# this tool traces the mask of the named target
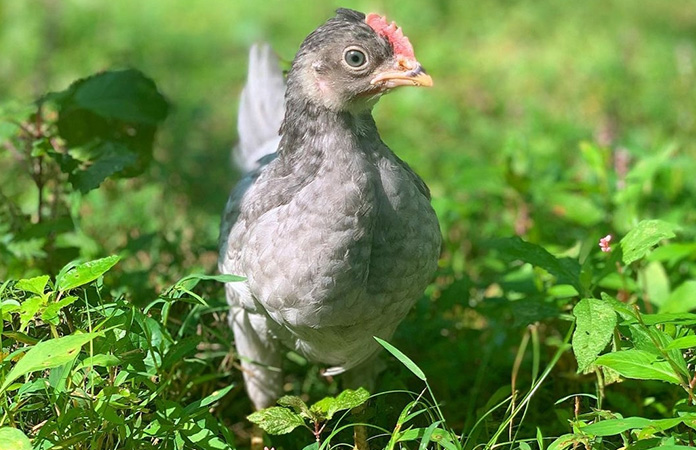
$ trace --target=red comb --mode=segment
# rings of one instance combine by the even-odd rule
[[[371,13],[366,16],[365,22],[378,34],[388,39],[392,46],[396,55],[400,55],[409,58],[413,58],[415,57],[412,45],[407,37],[403,33],[401,28],[397,26],[395,22],[388,23],[386,17]]]

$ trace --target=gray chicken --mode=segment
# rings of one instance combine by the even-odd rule
[[[382,95],[399,86],[432,86],[432,81],[415,58],[411,44],[396,25],[377,15],[339,8],[336,15],[305,38],[291,66],[286,83],[269,47],[255,47],[251,50],[247,84],[242,94],[238,123],[240,142],[235,155],[239,166],[248,172],[231,193],[221,224],[219,271],[246,277],[246,281],[226,284],[226,292],[237,351],[242,361],[247,392],[257,410],[272,405],[282,393],[281,363],[284,346],[328,367],[326,376],[349,371],[371,377],[366,368],[380,348],[372,336],[388,339],[427,286],[436,269],[441,243],[439,224],[430,203],[430,192],[422,180],[382,142],[370,111]]]

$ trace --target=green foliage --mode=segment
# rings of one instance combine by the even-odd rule
[[[437,278],[386,348],[392,355],[370,401],[358,415],[336,413],[339,383],[320,376],[320,369],[290,351],[281,409],[296,422],[328,424],[321,434],[323,448],[346,444],[356,422],[368,425],[372,447],[401,449],[507,447],[521,449],[685,448],[693,433],[696,326],[696,119],[695,20],[689,0],[601,1],[582,2],[400,2],[379,7],[401,25],[436,84],[432,90],[404,90],[382,100],[374,111],[383,139],[428,182],[442,226],[445,244]],[[240,278],[206,275],[215,272],[218,218],[236,175],[229,168],[229,149],[234,143],[235,106],[244,80],[248,47],[253,41],[268,40],[287,63],[304,36],[340,5],[330,2],[211,2],[199,5],[181,0],[124,1],[89,4],[78,2],[0,2],[0,164],[0,387],[0,448],[247,448],[250,406],[241,387],[220,283]],[[320,445],[301,428],[269,440],[268,447],[318,449]],[[598,240],[611,233],[611,252],[600,252]],[[362,0],[348,6],[370,11],[375,4]]]
[[[315,403],[310,407],[298,396],[284,396],[278,400],[279,407],[271,407],[255,412],[247,417],[251,421],[268,433],[274,435],[280,435],[289,433],[298,427],[304,426],[312,432],[318,443],[327,422],[331,420],[337,412],[354,409],[364,404],[369,399],[370,395],[363,387],[356,390],[346,389],[335,397],[326,397]],[[305,421],[311,422],[312,427],[306,426]]]

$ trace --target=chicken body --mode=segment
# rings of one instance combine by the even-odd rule
[[[247,277],[245,282],[227,283],[226,290],[231,309],[230,320],[245,374],[247,389],[256,409],[272,405],[282,393],[282,374],[279,370],[285,345],[310,359],[330,366],[326,374],[336,374],[353,368],[373,357],[379,348],[372,336],[388,339],[427,286],[436,268],[441,242],[438,222],[425,183],[381,141],[370,108],[391,87],[370,82],[381,73],[398,66],[393,44],[365,23],[365,15],[340,9],[337,16],[305,39],[288,77],[284,117],[277,152],[262,158],[257,168],[249,173],[233,191],[225,211],[221,232],[220,271]],[[374,66],[357,77],[342,79],[340,69],[354,76],[353,68],[340,61],[350,46],[358,46]],[[263,149],[275,142],[276,136],[269,134],[264,138],[250,139]],[[257,112],[275,101],[266,97],[255,104],[252,98],[247,103]],[[424,77],[421,67],[410,66],[412,78]],[[265,55],[258,56],[266,69],[274,66]],[[255,151],[244,148],[244,138],[239,154],[255,155]],[[278,75],[261,77],[277,86]],[[321,40],[339,40],[335,45],[321,45]],[[330,66],[334,61],[332,53],[338,53],[335,72]],[[239,128],[242,138],[255,132]],[[270,128],[257,125],[254,130]]]

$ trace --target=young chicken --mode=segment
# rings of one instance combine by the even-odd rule
[[[248,172],[231,194],[222,219],[219,267],[222,273],[244,276],[246,280],[225,285],[236,347],[241,358],[247,390],[256,409],[272,406],[282,393],[281,361],[285,346],[327,367],[326,375],[364,368],[380,349],[373,336],[389,339],[434,275],[441,246],[439,224],[430,203],[429,189],[420,178],[381,141],[370,111],[382,95],[399,86],[432,86],[432,80],[415,58],[411,44],[396,25],[377,15],[339,8],[336,15],[309,35],[302,43],[285,82],[269,47],[254,47],[251,52],[249,78],[242,96],[239,114],[240,143],[236,153],[237,163]],[[359,373],[353,378],[366,383],[371,375],[367,370],[362,380]]]

